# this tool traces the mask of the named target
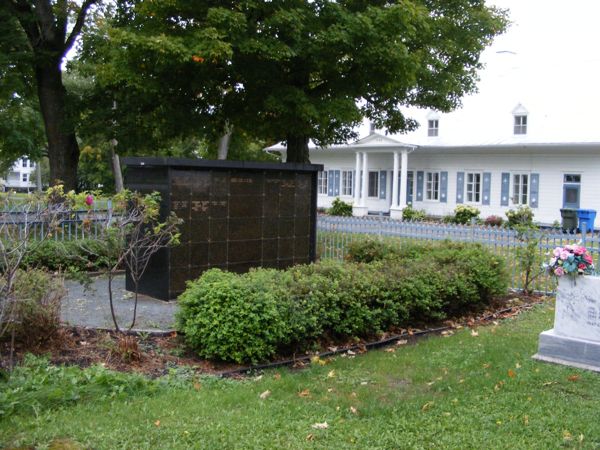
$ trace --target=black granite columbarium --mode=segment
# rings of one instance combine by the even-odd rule
[[[316,248],[316,219],[317,173],[323,166],[308,164],[290,164],[141,157],[122,159],[126,167],[125,185],[128,189],[145,193],[158,191],[162,196],[161,215],[165,218],[172,210],[184,221],[181,227],[181,245],[160,250],[151,260],[139,286],[140,293],[164,300],[175,299],[185,288],[185,282],[196,278],[207,269],[214,267],[240,273],[246,272],[252,267],[286,268],[292,265],[314,261]],[[126,288],[132,290],[133,284],[127,275]]]

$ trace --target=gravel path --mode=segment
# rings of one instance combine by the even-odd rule
[[[106,277],[97,277],[87,290],[80,284],[74,281],[66,280],[65,284],[68,292],[62,303],[61,314],[61,320],[68,325],[98,328],[114,328],[110,310],[107,287],[108,283]],[[166,331],[174,329],[174,315],[178,305],[175,301],[167,302],[143,295],[139,295],[135,330]],[[125,275],[120,275],[113,279],[113,296],[116,314],[120,326],[127,329],[130,325],[133,315],[134,300],[133,293],[125,290]]]

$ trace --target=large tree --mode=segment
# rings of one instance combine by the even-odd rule
[[[414,106],[449,111],[459,105],[461,97],[475,89],[481,51],[506,27],[505,12],[485,6],[484,0],[283,0],[260,1],[172,0],[168,2],[134,1],[118,1],[115,16],[95,30],[94,46],[87,53],[96,65],[95,73],[99,85],[135,105],[138,111],[154,119],[153,132],[163,129],[185,132],[202,127],[217,137],[232,127],[260,139],[286,141],[288,162],[307,162],[309,138],[322,145],[343,142],[355,137],[355,127],[365,116],[377,126],[395,132],[413,129],[417,123],[402,113],[402,106]]]
[[[12,65],[19,68],[24,77],[30,76],[31,80],[24,78],[26,84],[31,81],[35,88],[39,102],[39,110],[43,119],[50,165],[50,175],[53,182],[60,180],[70,189],[76,187],[77,168],[79,157],[79,148],[75,133],[75,113],[69,109],[66,91],[63,82],[61,65],[67,53],[73,46],[83,27],[91,6],[98,0],[84,0],[79,3],[66,0],[1,0],[0,11],[2,25],[9,31],[0,37],[3,46],[12,45],[15,51],[10,55]]]

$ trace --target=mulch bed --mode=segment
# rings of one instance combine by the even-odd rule
[[[196,372],[209,375],[218,375],[236,373],[241,373],[248,367],[235,364],[210,361],[198,357],[185,349],[182,337],[174,333],[160,336],[145,334],[134,336],[125,336],[116,332],[73,327],[63,327],[52,340],[40,344],[31,348],[15,347],[14,360],[18,362],[28,353],[47,355],[52,363],[60,365],[77,365],[81,367],[87,367],[94,364],[102,364],[111,369],[126,372],[137,372],[152,377],[158,377],[167,373],[170,368],[181,366],[192,367]],[[537,303],[544,301],[547,297],[537,296],[528,296],[514,293],[494,300],[488,309],[469,315],[450,319],[438,324],[425,324],[409,329],[398,329],[364,342],[338,343],[324,342],[322,346],[322,352],[334,350],[338,352],[350,347],[358,349],[357,353],[364,352],[371,341],[384,340],[399,335],[410,337],[424,330],[443,327],[457,328],[482,326],[500,320],[513,317]],[[296,357],[308,355],[285,355],[275,359],[273,363],[284,363],[299,368],[307,363],[300,361],[295,361]],[[9,366],[9,342],[1,342],[0,347],[0,368]]]

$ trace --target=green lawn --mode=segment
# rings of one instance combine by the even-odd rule
[[[552,304],[539,306],[515,319],[477,329],[478,335],[467,328],[449,337],[435,337],[410,345],[396,346],[394,352],[381,350],[350,358],[339,357],[325,366],[315,365],[303,371],[278,370],[265,373],[261,378],[242,381],[203,379],[186,387],[163,387],[153,393],[110,396],[108,386],[58,408],[39,407],[36,412],[22,411],[0,421],[0,446],[47,445],[55,438],[68,438],[92,448],[205,448],[210,449],[233,448],[372,448],[391,449],[402,448],[510,449],[600,448],[600,374],[533,361],[530,357],[536,352],[538,332],[551,327],[553,318]],[[315,429],[311,425],[326,422],[327,429]],[[272,392],[265,399],[259,397],[266,391]]]

